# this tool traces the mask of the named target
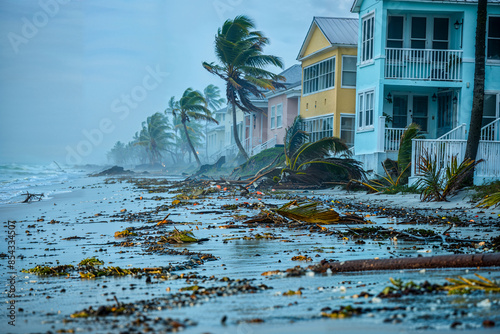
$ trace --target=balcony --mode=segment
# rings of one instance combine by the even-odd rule
[[[416,80],[429,81],[441,81],[462,82],[462,62],[463,50],[445,50],[423,49],[397,48],[386,48],[385,61],[385,79],[392,79]]]

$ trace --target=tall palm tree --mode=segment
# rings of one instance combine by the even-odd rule
[[[205,99],[201,93],[190,88],[187,88],[180,99],[176,104],[174,97],[170,99],[169,106],[166,111],[170,110],[174,117],[179,117],[185,133],[187,142],[199,167],[201,163],[189,135],[187,124],[192,120],[196,121],[198,120],[202,120],[218,124],[218,121],[210,116],[210,111],[205,106]]]
[[[160,162],[161,156],[161,152],[165,150],[170,143],[172,137],[171,128],[166,117],[161,113],[157,112],[151,116],[144,122],[142,124],[142,128],[138,135],[135,145],[144,146],[148,154],[151,164],[154,164]]]
[[[224,98],[220,97],[220,88],[212,84],[210,84],[203,90],[203,95],[205,99],[205,107],[210,110],[212,114],[216,112],[225,102]],[[208,160],[208,142],[209,141],[205,140],[206,156]],[[209,135],[208,134],[208,120],[205,124],[205,136]]]
[[[474,78],[473,101],[469,131],[464,159],[475,160],[477,154],[481,133],[481,128],[483,113],[484,93],[485,71],[485,54],[486,46],[485,42],[487,14],[487,0],[479,0],[478,4],[476,32],[475,57],[475,69]],[[472,182],[474,175],[472,172],[470,176]]]
[[[233,134],[235,142],[242,156],[248,160],[248,155],[245,151],[239,139],[236,121],[236,106],[244,112],[263,111],[251,103],[250,95],[257,97],[264,97],[263,89],[268,90],[284,87],[285,86],[277,81],[282,80],[284,82],[285,78],[264,69],[267,65],[273,65],[283,69],[283,62],[279,57],[263,54],[263,47],[269,43],[269,39],[264,36],[262,32],[250,30],[255,28],[254,22],[246,16],[238,16],[233,20],[226,20],[215,37],[215,54],[220,64],[203,62],[203,67],[213,74],[217,75],[226,82],[226,99],[232,106]]]

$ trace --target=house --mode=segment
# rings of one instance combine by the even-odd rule
[[[227,106],[216,111],[213,116],[218,122],[218,124],[209,124],[207,128],[206,141],[206,151],[209,162],[215,162],[219,158],[218,153],[223,150],[225,143],[225,124],[226,120]]]
[[[351,11],[359,14],[356,103],[356,121],[354,150],[357,158],[364,163],[366,169],[381,173],[381,162],[388,158],[396,158],[400,138],[406,126],[412,122],[418,124],[425,139],[413,140],[412,175],[411,182],[416,180],[420,174],[417,162],[425,151],[438,158],[438,162],[444,167],[454,155],[461,161],[464,155],[472,105],[475,61],[475,36],[477,12],[477,1],[467,0],[432,1],[396,0],[355,0]],[[475,181],[480,183],[485,180],[500,179],[500,144],[499,139],[500,118],[500,0],[488,1],[488,14],[486,44],[486,69],[484,113],[482,135],[477,158],[487,160],[477,166]]]
[[[301,95],[301,91],[302,69],[300,64],[295,64],[279,74],[287,79],[284,83],[285,87],[274,91],[270,91],[266,93],[268,104],[267,115],[263,115],[267,118],[266,140],[266,148],[284,144],[284,139],[286,132],[286,128],[290,126],[299,112],[300,99]]]
[[[336,136],[342,139],[351,147],[354,143],[354,129],[356,90],[356,67],[358,36],[358,19],[323,17],[314,17],[301,48],[297,59],[301,62],[302,70],[302,92],[300,100],[300,114],[303,118],[305,123],[305,129],[310,135],[309,140],[314,141],[326,137]]]

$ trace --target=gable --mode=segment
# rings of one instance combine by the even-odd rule
[[[318,25],[314,24],[313,29],[313,31],[311,32],[309,40],[305,46],[305,49],[301,56],[304,57],[309,55],[320,50],[328,47],[332,45],[330,43],[321,31],[317,26]]]

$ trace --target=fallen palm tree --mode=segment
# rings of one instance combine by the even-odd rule
[[[369,259],[342,261],[344,262],[323,260],[318,264],[310,266],[306,268],[296,267],[288,269],[285,272],[277,271],[263,273],[262,275],[279,274],[285,274],[288,276],[303,276],[308,270],[317,273],[361,272],[362,271],[387,270],[422,269],[439,268],[469,268],[496,267],[500,267],[500,253],[492,253],[490,254],[462,254],[444,255],[428,257],[406,258],[374,259]]]

